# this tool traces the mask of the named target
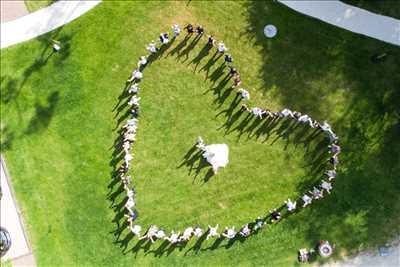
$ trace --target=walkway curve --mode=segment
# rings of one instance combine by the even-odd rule
[[[0,47],[5,48],[34,38],[41,35],[49,32],[68,23],[84,14],[102,2],[99,0],[94,1],[58,1],[50,6],[15,20],[1,24],[1,32]]]
[[[295,1],[277,0],[281,3],[301,13],[318,19],[341,28],[373,38],[389,43],[400,46],[400,20],[391,17],[380,15],[349,5],[337,0],[323,1],[319,0],[305,1]]]

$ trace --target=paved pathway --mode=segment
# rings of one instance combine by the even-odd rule
[[[385,256],[380,256],[377,250],[375,252],[371,251],[367,251],[339,262],[335,262],[323,265],[323,267],[400,267],[400,238],[391,243]]]
[[[15,20],[7,22],[1,24],[1,37],[0,41],[1,43],[0,47],[3,48],[32,39],[38,36],[51,31],[72,21],[93,8],[102,1],[57,1],[57,2],[48,7],[39,10],[35,12]]]
[[[1,19],[1,23],[10,21],[26,15],[30,13],[28,11],[23,0],[0,0]]]
[[[4,164],[3,159],[1,159],[0,168],[0,175],[2,194],[3,194],[0,203],[1,208],[0,211],[0,225],[8,230],[11,238],[12,244],[10,249],[1,260],[12,260],[14,266],[35,266],[35,260],[33,256],[29,245],[28,240],[25,234],[21,217],[17,206],[11,186],[10,181],[6,175],[6,171],[3,164]],[[23,263],[23,265],[18,264],[18,262]]]
[[[323,1],[319,0],[305,1],[293,1],[277,0],[281,3],[299,12],[310,16],[344,29],[396,45],[400,46],[400,20],[389,17],[376,14],[344,3],[337,0]]]

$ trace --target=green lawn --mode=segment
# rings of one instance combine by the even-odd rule
[[[400,19],[400,6],[398,1],[396,0],[340,0],[348,4],[376,13],[381,15],[390,16],[394,18]]]
[[[29,12],[34,12],[40,9],[48,6],[55,2],[57,0],[25,0],[25,5],[27,8]]]
[[[231,266],[296,266],[296,249],[313,246],[319,239],[328,239],[338,247],[335,257],[381,243],[399,233],[400,155],[400,138],[399,109],[400,99],[399,48],[341,30],[296,13],[280,4],[268,2],[204,2],[135,2],[104,2],[81,18],[54,32],[29,42],[1,51],[1,144],[39,266]],[[127,228],[119,233],[117,222],[123,224],[120,213],[114,211],[123,200],[121,193],[112,201],[119,189],[113,174],[117,157],[113,148],[126,110],[115,108],[125,87],[125,82],[148,43],[175,22],[201,24],[218,38],[224,40],[241,73],[244,87],[249,89],[252,97],[251,104],[276,110],[286,107],[306,113],[320,121],[328,120],[340,137],[343,149],[339,174],[333,193],[317,203],[243,242],[214,244],[212,240],[202,243],[200,250],[191,249],[195,243],[160,254],[161,243],[143,247],[128,235]],[[274,133],[257,135],[260,126],[252,123],[242,131],[236,128],[244,118],[239,118],[228,132],[223,126],[227,120],[226,113],[221,113],[229,107],[235,94],[226,94],[231,82],[223,83],[221,59],[211,66],[208,74],[203,68],[211,58],[213,52],[201,59],[196,69],[196,61],[205,44],[205,38],[195,45],[190,38],[180,57],[172,53],[185,37],[181,35],[159,59],[146,68],[140,94],[141,98],[140,123],[133,170],[140,224],[154,223],[164,226],[166,230],[181,229],[187,225],[215,223],[238,226],[281,204],[288,197],[294,198],[317,182],[320,174],[319,167],[324,158],[318,148],[321,138],[305,145],[301,128],[280,138]],[[209,143],[227,143],[230,148],[230,165],[205,182],[207,168],[202,168],[198,175],[186,165],[180,166],[199,134]],[[275,39],[267,40],[263,35],[263,27],[269,23],[275,24],[279,31]],[[61,53],[51,55],[50,39],[62,41]],[[388,51],[387,60],[377,64],[371,62],[370,56]]]

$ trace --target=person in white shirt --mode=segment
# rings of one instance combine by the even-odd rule
[[[222,237],[223,236],[229,239],[233,239],[236,235],[235,227],[234,226],[231,228],[225,227],[225,231],[222,233]]]
[[[322,180],[321,187],[322,188],[328,192],[330,195],[330,190],[332,190],[332,184],[329,182],[324,181],[326,180]]]
[[[163,44],[167,44],[169,41],[168,33],[161,33],[159,38],[161,43]]]
[[[242,88],[240,88],[239,90],[238,88],[238,93],[240,94],[242,98],[246,100],[250,100],[250,95],[248,91]]]
[[[202,236],[203,232],[203,231],[200,226],[196,226],[193,231],[194,236],[198,237]]]
[[[140,234],[142,227],[139,225],[132,225],[132,224],[128,226],[133,234],[138,237],[140,236]]]
[[[131,75],[131,77],[126,81],[128,82],[132,82],[134,80],[141,80],[143,77],[143,73],[138,70],[134,70]]]
[[[191,227],[189,227],[185,229],[181,237],[180,236],[180,241],[189,241],[192,236],[193,232],[193,228]]]
[[[208,224],[209,232],[207,236],[206,239],[207,240],[211,237],[220,237],[220,236],[217,231],[217,230],[219,226],[219,224],[218,224],[214,227],[212,227],[209,225]]]
[[[125,162],[126,166],[130,167],[129,166],[129,162],[133,159],[133,156],[131,154],[127,153],[124,157]]]
[[[288,109],[284,108],[286,109],[284,109],[280,112],[284,117],[288,117],[289,116],[293,118],[294,118],[294,115],[292,111]]]
[[[134,118],[131,119],[130,118],[124,126],[124,128],[128,127],[129,126],[136,126],[138,122],[138,119]]]
[[[261,108],[255,107],[251,109],[251,113],[255,116],[261,118],[262,118],[263,114],[263,110]]]
[[[135,194],[135,191],[132,189],[127,188],[126,190],[127,196],[129,199],[132,198],[134,198]]]
[[[303,115],[298,118],[299,123],[300,122],[307,123],[308,121],[308,125],[309,124],[311,128],[314,128],[313,121],[311,117],[310,117],[306,114]]]
[[[133,97],[129,100],[128,105],[133,106],[140,106],[139,102],[141,98],[136,96],[135,94],[134,96],[131,96]]]
[[[131,145],[129,141],[125,141],[123,144],[123,148],[125,153],[129,153],[129,151],[131,147]]]
[[[181,30],[179,25],[178,24],[174,24],[172,27],[174,35],[174,37],[176,37],[180,34]]]
[[[296,203],[297,205],[296,201],[294,202],[292,202],[290,198],[286,201],[285,202],[286,206],[287,205],[288,212],[289,210],[290,212],[295,210],[296,208]]]
[[[136,139],[136,137],[135,133],[127,132],[124,134],[124,141],[134,142]]]
[[[140,89],[137,83],[133,83],[128,90],[128,93],[133,94],[134,94],[138,93],[139,89]]]
[[[137,64],[138,68],[139,68],[146,65],[148,61],[147,62],[148,57],[146,56],[141,56],[139,59],[138,63]]]
[[[153,40],[147,47],[147,49],[149,52],[154,54],[155,53],[159,50],[158,49],[156,46],[155,42]]]
[[[222,41],[220,43],[219,41],[217,48],[218,52],[223,53],[227,51],[228,49]]]
[[[313,196],[314,199],[319,199],[323,197],[323,192],[316,187],[313,187],[313,191],[308,192]]]
[[[248,228],[248,224],[246,224],[243,226],[242,227],[239,233],[242,237],[248,237],[250,235],[251,231],[249,227]]]
[[[155,237],[158,239],[163,239],[167,236],[166,235],[163,229],[161,228],[156,232]]]
[[[328,176],[328,180],[330,181],[334,179],[335,179],[337,174],[335,170],[329,170],[324,173]]]
[[[128,199],[125,204],[126,209],[131,213],[133,213],[133,212],[132,208],[135,207],[135,202],[133,198],[128,198]]]
[[[304,194],[302,198],[303,202],[304,202],[303,207],[303,208],[310,204],[311,204],[312,200],[313,199],[306,194]]]
[[[155,225],[151,225],[148,230],[146,234],[143,236],[139,238],[139,240],[146,239],[150,240],[153,244],[155,242],[154,238],[156,234],[158,231],[158,227]]]
[[[164,239],[169,241],[172,244],[176,244],[179,240],[179,238],[180,232],[176,233],[173,231],[172,230],[170,237],[165,237]]]

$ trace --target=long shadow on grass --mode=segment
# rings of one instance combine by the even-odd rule
[[[398,60],[400,56],[400,48],[342,30],[336,28],[297,13],[278,3],[255,1],[246,3],[249,27],[250,31],[243,33],[251,38],[256,46],[261,46],[265,59],[263,76],[266,90],[274,86],[280,88],[278,96],[284,105],[321,118],[327,118],[339,136],[343,149],[338,177],[332,194],[309,210],[306,224],[301,225],[307,237],[307,244],[310,248],[322,237],[336,244],[338,257],[341,251],[353,252],[361,247],[375,246],[400,233],[400,222],[399,218],[400,206],[398,199],[400,192],[400,76]],[[269,23],[275,24],[280,30],[276,38],[267,40],[263,34],[263,27]],[[371,56],[385,51],[388,55],[385,61],[373,62]],[[305,217],[290,220],[291,226],[298,226]],[[323,156],[319,155],[314,159],[323,161]],[[305,187],[300,184],[299,188]]]

